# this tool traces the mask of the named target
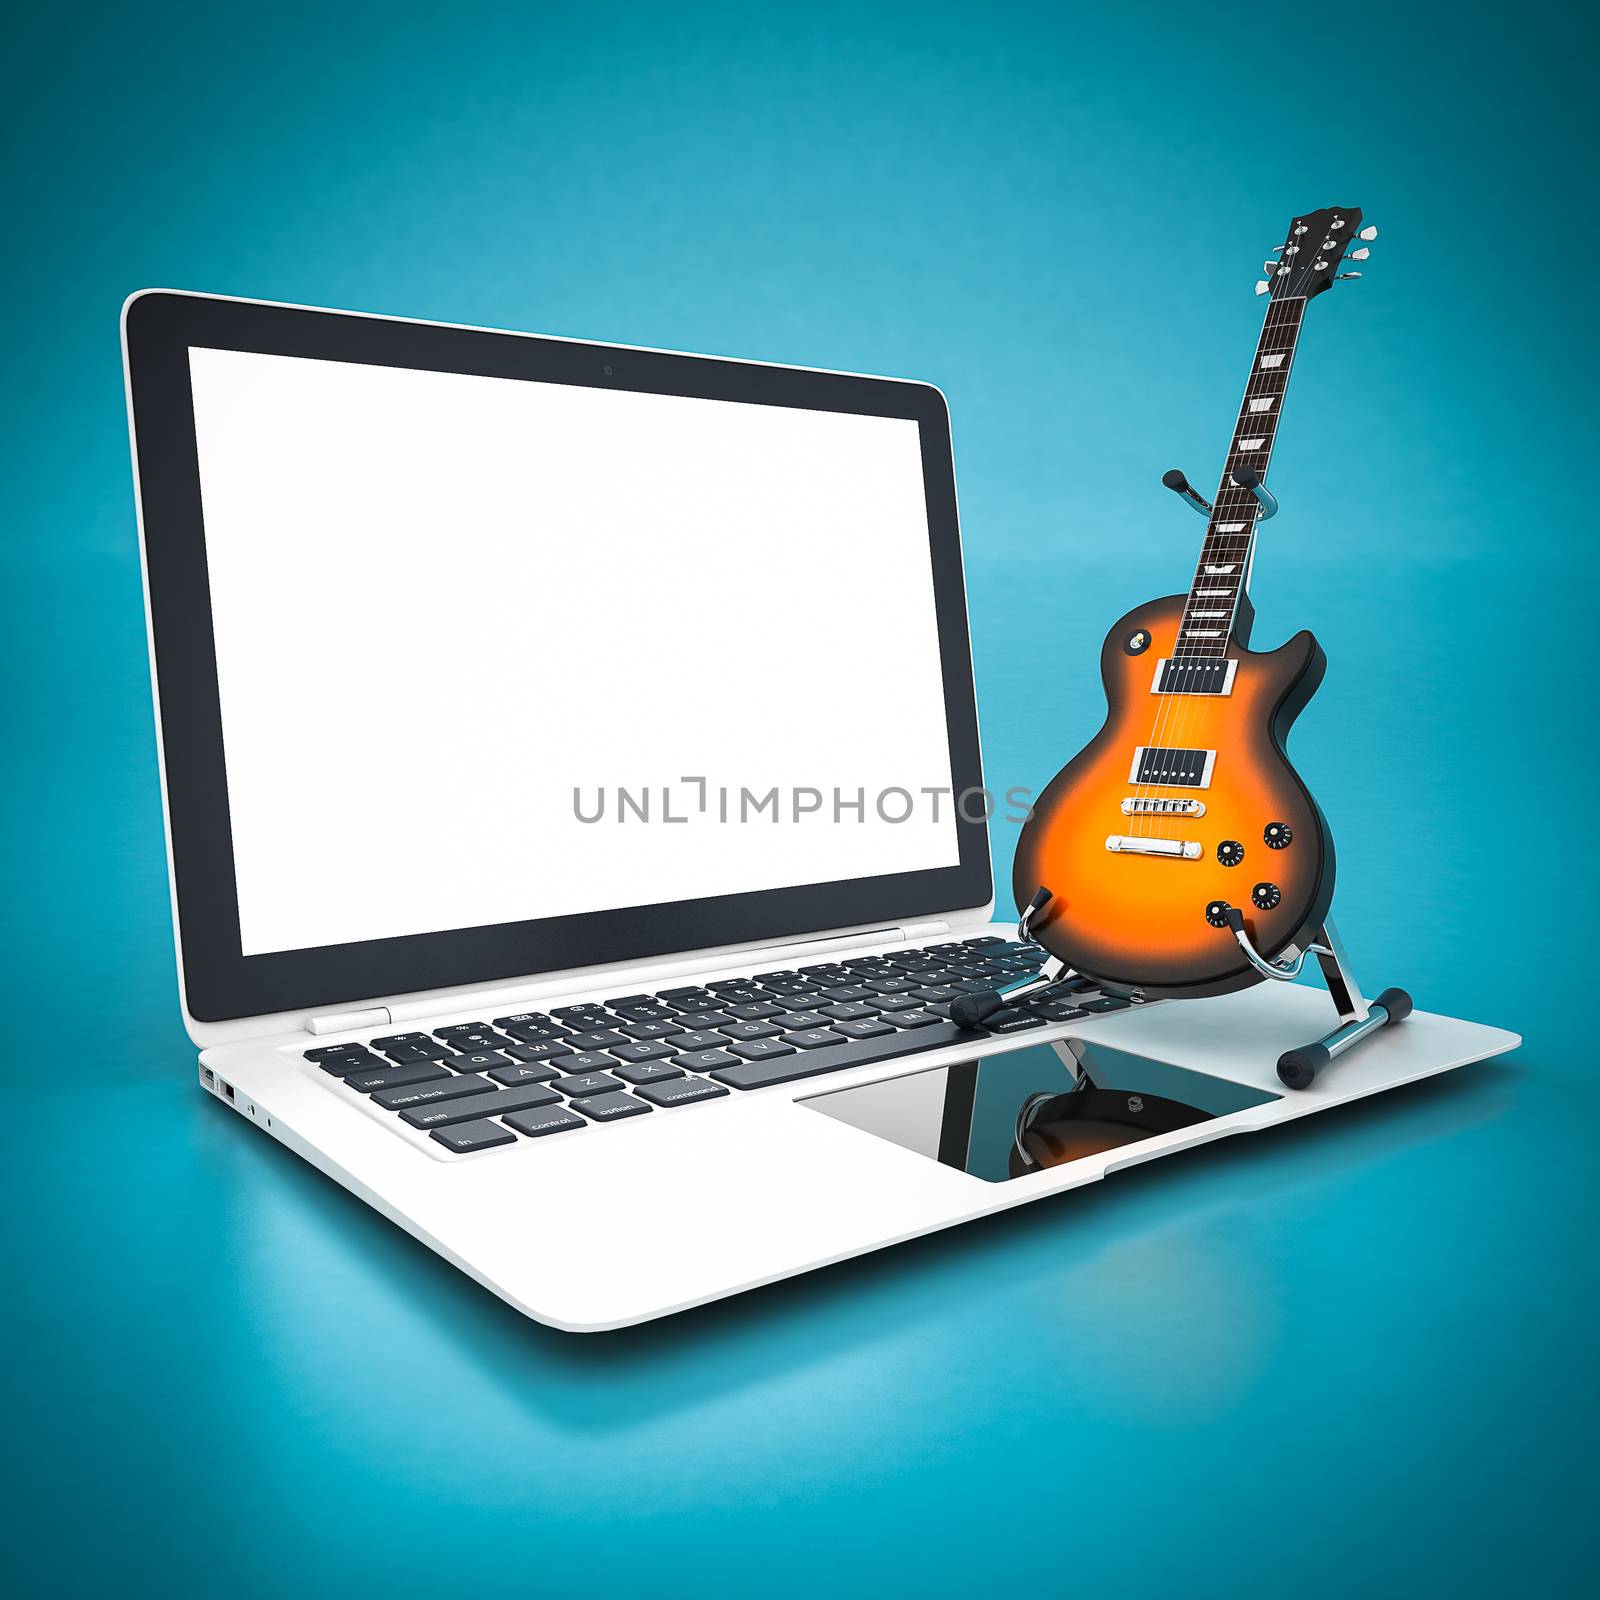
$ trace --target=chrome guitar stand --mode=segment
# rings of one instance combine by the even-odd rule
[[[1254,947],[1238,907],[1229,907],[1225,913],[1227,924],[1252,967],[1265,979],[1288,982],[1298,978],[1308,955],[1315,955],[1339,1017],[1338,1025],[1315,1041],[1287,1050],[1277,1061],[1277,1076],[1288,1088],[1305,1090],[1332,1061],[1386,1025],[1402,1021],[1412,1011],[1411,995],[1396,986],[1386,989],[1372,1001],[1365,1001],[1349,967],[1348,959],[1331,919],[1324,919],[1313,942],[1284,961],[1269,960]],[[1072,976],[1065,963],[1051,956],[1037,975],[986,992],[962,997],[951,1003],[950,1018],[961,1026],[974,1028],[988,1021],[992,1027],[997,1013],[1032,997]],[[1017,925],[1018,940],[1030,940],[1032,923],[1052,897],[1051,891],[1041,886],[1024,909]]]

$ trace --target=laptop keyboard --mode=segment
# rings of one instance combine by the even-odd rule
[[[561,1007],[390,1035],[305,1051],[306,1059],[454,1153],[465,1154],[629,1118],[971,1040],[1126,1007],[1127,1000],[1102,994],[1090,980],[1070,977],[998,1012],[974,1031],[949,1020],[950,1002],[1035,973],[1046,957],[1038,945],[984,936],[956,942]]]

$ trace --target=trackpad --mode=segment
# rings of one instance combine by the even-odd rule
[[[1076,1075],[1066,1058],[1051,1046],[1039,1046],[810,1097],[797,1103],[989,1182],[1002,1182],[1276,1100],[1278,1095],[1099,1046],[1086,1054],[1084,1067]]]

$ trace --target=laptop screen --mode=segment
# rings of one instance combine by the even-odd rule
[[[904,921],[987,903],[989,874],[946,405],[929,385],[155,291],[129,302],[125,330],[186,1005],[198,1021],[254,1016],[686,951]]]
[[[918,429],[916,421],[212,349],[191,349],[190,366],[243,954],[247,955],[950,866],[958,860]]]

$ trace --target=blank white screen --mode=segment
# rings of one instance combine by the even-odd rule
[[[953,810],[918,793],[951,786],[918,427],[910,421],[196,348],[190,358],[243,951],[245,955],[950,866],[958,860]],[[578,819],[617,789],[655,792],[650,822]],[[711,805],[679,825],[660,821],[659,790],[671,785],[677,814],[700,793],[681,779],[704,777]],[[740,787],[762,794],[784,793],[785,816],[736,816]],[[909,821],[884,821],[873,799],[890,787],[919,796]],[[822,812],[793,821],[786,793],[802,786],[828,795]],[[865,821],[832,809],[833,790],[867,795]],[[733,819],[718,820],[718,788],[730,789]]]

